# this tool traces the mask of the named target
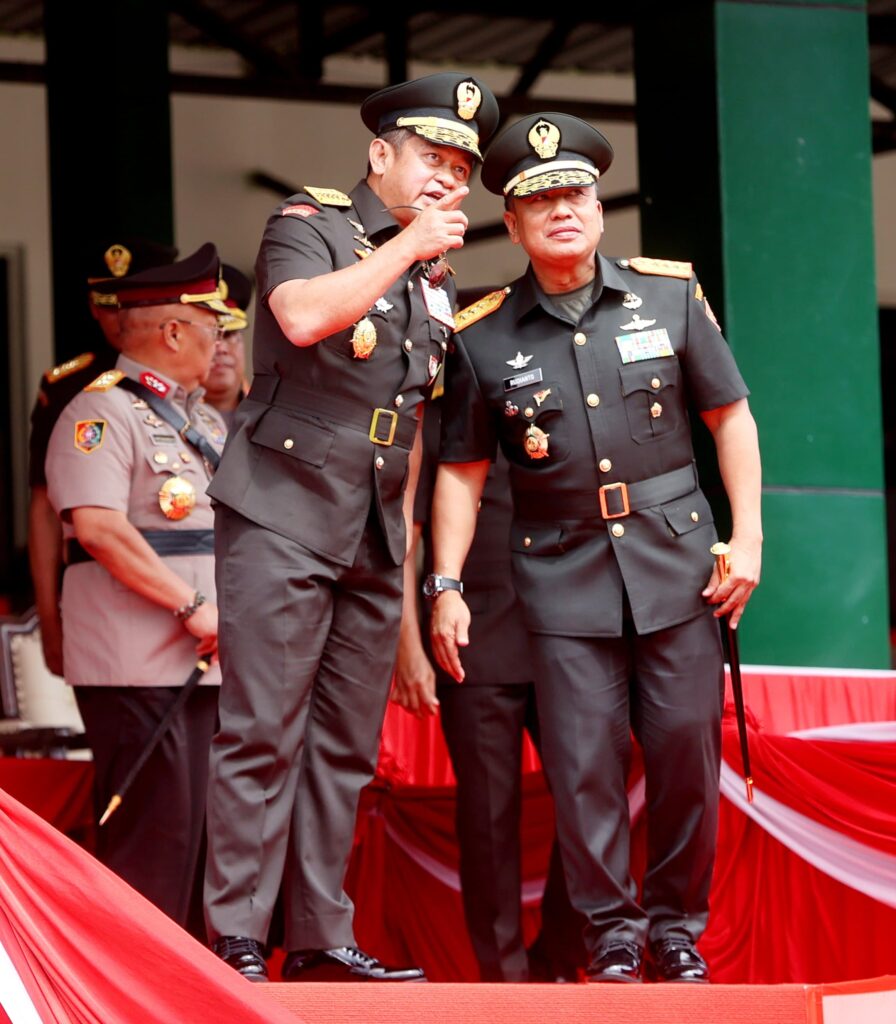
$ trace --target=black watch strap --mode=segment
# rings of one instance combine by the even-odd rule
[[[463,585],[461,581],[434,573],[428,575],[424,581],[422,589],[424,596],[431,599],[446,590],[455,590],[463,594]]]

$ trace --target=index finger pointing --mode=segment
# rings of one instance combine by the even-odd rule
[[[466,186],[460,186],[440,198],[434,205],[437,209],[448,210],[457,209],[462,201],[469,193],[469,188]]]

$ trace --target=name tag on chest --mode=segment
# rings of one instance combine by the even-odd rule
[[[615,339],[623,364],[649,359],[674,355],[667,329],[662,328],[653,330],[645,331],[618,336]]]
[[[504,392],[533,384],[543,381],[543,373],[541,367],[503,379]]]
[[[431,287],[427,280],[421,276],[418,280],[421,287],[425,305],[429,316],[441,324],[453,330],[455,323],[448,294],[444,289]]]

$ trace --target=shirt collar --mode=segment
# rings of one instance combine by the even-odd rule
[[[148,386],[159,398],[182,406],[191,405],[204,394],[204,389],[200,387],[189,393],[175,380],[159,371],[138,362],[121,353],[116,362],[116,368],[120,370],[128,377]],[[165,394],[151,383],[144,379],[145,375],[162,383],[167,389]]]
[[[397,232],[399,226],[393,215],[384,209],[382,201],[370,187],[365,180],[361,180],[351,192],[350,197],[357,212],[359,221],[363,224],[367,237],[372,239],[387,232],[393,234]]]
[[[530,263],[525,274],[512,285],[509,298],[513,299],[517,321],[537,306],[556,318],[557,312],[539,284]],[[626,293],[630,290],[630,285],[624,279],[617,269],[614,262],[597,253],[596,258],[596,281],[593,293],[592,306],[598,301],[604,289],[610,289]]]

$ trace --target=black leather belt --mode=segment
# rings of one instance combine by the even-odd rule
[[[214,531],[210,529],[177,530],[176,531],[148,530],[139,531],[156,553],[160,555],[214,554]],[[94,560],[93,556],[73,537],[65,542],[65,565],[69,566]]]
[[[315,391],[275,375],[259,374],[254,377],[248,398],[266,404],[308,413],[366,433],[373,444],[389,446],[394,444],[406,449],[412,448],[417,429],[416,416],[400,416],[393,409],[371,408],[369,404],[353,399]]]
[[[635,511],[661,504],[692,493],[698,486],[696,467],[692,464],[651,478],[631,483],[616,482],[602,486],[597,491],[519,492],[515,493],[515,515],[523,520],[548,521],[567,519],[585,519],[596,517],[607,520],[625,517]]]

